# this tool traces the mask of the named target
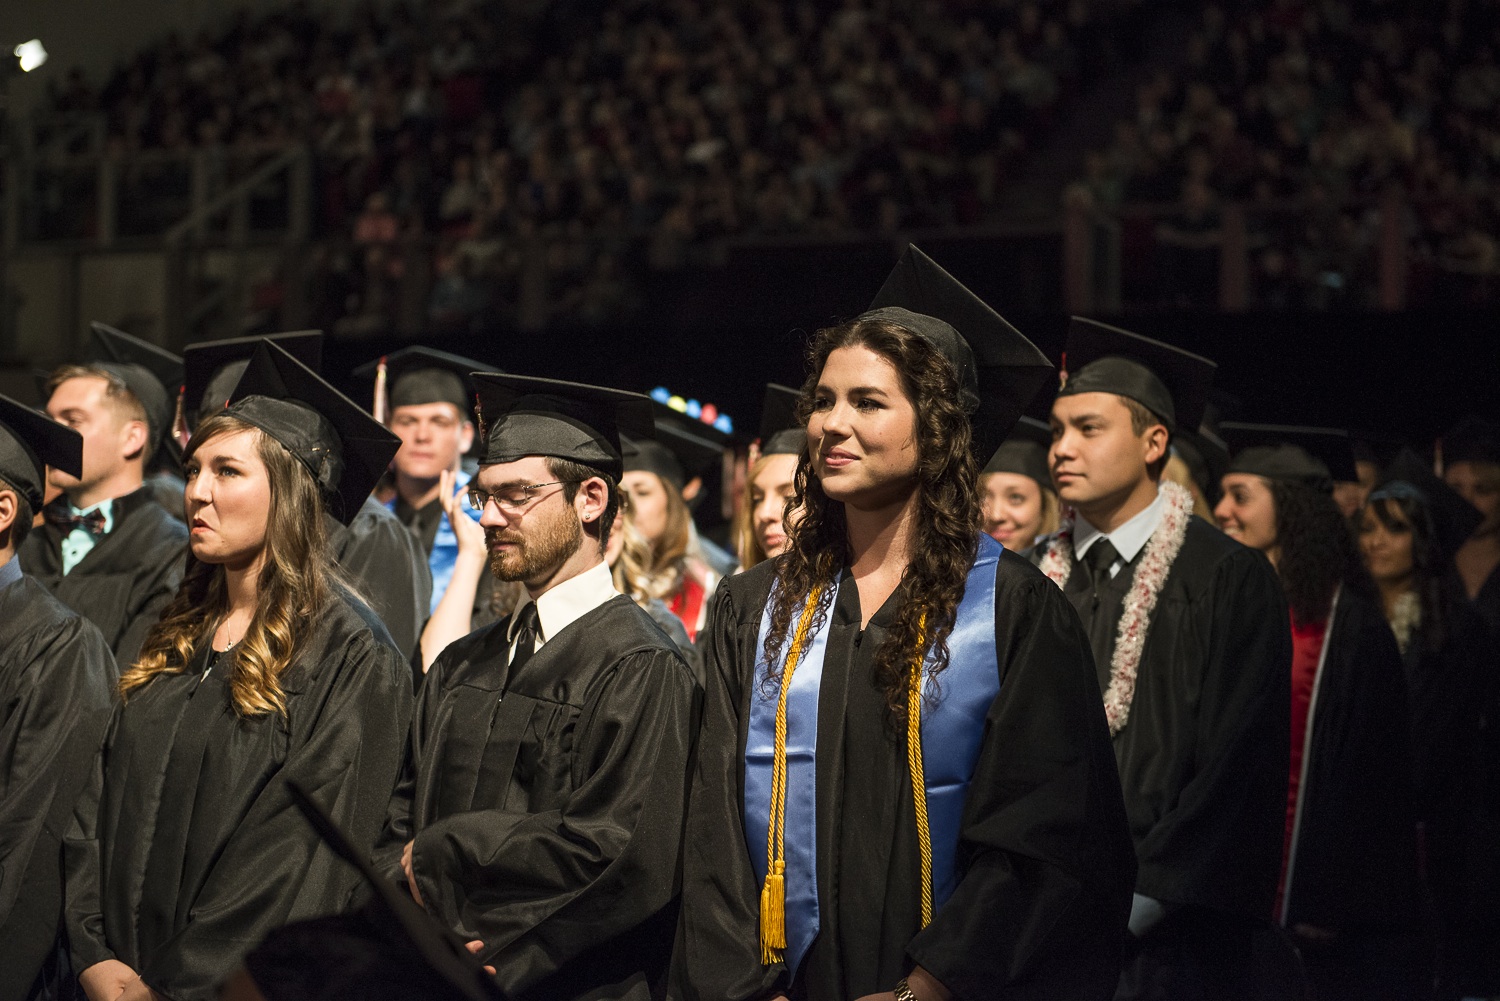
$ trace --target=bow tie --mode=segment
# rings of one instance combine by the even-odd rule
[[[67,533],[80,528],[96,539],[105,533],[106,518],[102,509],[96,509],[75,515],[67,505],[57,505],[46,510],[45,515],[48,522],[59,528],[62,532]]]

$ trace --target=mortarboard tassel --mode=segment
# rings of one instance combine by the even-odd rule
[[[377,366],[374,388],[374,396],[372,404],[372,417],[382,424],[388,423],[389,409],[387,383],[387,356],[382,355]]]
[[[181,386],[177,395],[172,425],[172,437],[185,449],[191,437],[191,429],[188,429],[185,412],[185,386]]]

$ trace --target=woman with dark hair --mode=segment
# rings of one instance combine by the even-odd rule
[[[778,557],[787,547],[789,526],[798,514],[789,504],[794,494],[795,476],[806,441],[805,430],[796,413],[801,391],[768,383],[764,402],[758,455],[754,455],[746,476],[745,493],[735,517],[732,535],[741,568],[747,570],[763,561]]]
[[[1453,555],[1479,524],[1482,516],[1409,452],[1404,452],[1388,467],[1384,480],[1369,496],[1357,520],[1361,553],[1380,593],[1383,608],[1402,654],[1411,701],[1411,728],[1418,810],[1423,824],[1425,871],[1437,915],[1439,996],[1483,995],[1492,987],[1477,977],[1496,942],[1485,943],[1474,915],[1493,904],[1477,892],[1470,865],[1496,853],[1494,841],[1476,830],[1474,805],[1482,800],[1486,719],[1483,678],[1484,626],[1453,570]]]
[[[80,802],[68,844],[68,930],[74,965],[90,1001],[166,997],[181,1001],[215,997],[220,982],[267,932],[292,920],[333,912],[344,904],[359,877],[326,848],[295,807],[285,784],[295,779],[364,846],[374,844],[397,773],[412,700],[409,671],[378,618],[335,575],[322,515],[325,504],[344,521],[352,517],[400,442],[284,352],[262,343],[228,408],[202,422],[184,455],[190,549],[184,581],[118,683],[120,696],[91,788]]]
[[[1136,866],[1087,638],[1065,597],[1026,561],[980,533],[970,414],[978,402],[975,352],[964,338],[1003,342],[1010,358],[1035,358],[1003,373],[1034,392],[1048,367],[1028,341],[913,247],[868,313],[815,335],[802,396],[807,448],[798,461],[794,502],[802,509],[782,557],[725,580],[702,642],[708,687],[691,800],[673,992],[686,999],[1031,997],[1109,998],[1115,989]],[[1015,422],[1024,400],[1010,399],[1005,427]]]
[[[1332,497],[1332,482],[1353,465],[1346,435],[1329,430],[1225,423],[1223,436],[1239,449],[1222,481],[1224,495],[1215,511],[1220,527],[1231,537],[1266,554],[1276,568],[1289,603],[1293,644],[1290,766],[1284,858],[1277,917],[1297,943],[1316,999],[1420,997],[1429,980],[1430,962],[1423,940],[1405,677],[1398,652],[1349,526]]]

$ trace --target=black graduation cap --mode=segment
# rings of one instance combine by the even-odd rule
[[[771,383],[766,386],[759,434],[761,455],[787,454],[799,456],[806,448],[806,428],[799,422],[796,411],[801,391],[779,384]]]
[[[264,340],[256,346],[244,374],[231,396],[228,412],[256,426],[287,448],[314,475],[334,517],[348,526],[402,444],[399,439],[280,346]]]
[[[1444,463],[1469,462],[1500,463],[1500,424],[1478,417],[1468,417],[1461,421],[1441,437]]]
[[[1225,422],[1219,426],[1234,453],[1227,472],[1248,473],[1271,479],[1295,481],[1330,490],[1333,483],[1358,481],[1351,441],[1345,430],[1325,428]]]
[[[414,346],[398,350],[354,369],[353,375],[375,381],[376,398],[372,404],[372,414],[383,410],[386,417],[396,407],[444,402],[453,404],[465,415],[472,415],[474,398],[472,373],[492,370],[493,366],[462,356],[421,346]],[[381,384],[380,373],[382,364],[385,368],[385,387]],[[386,400],[379,399],[384,387]]]
[[[91,329],[102,356],[94,365],[120,378],[144,407],[152,440],[161,440],[171,429],[178,393],[182,383],[184,366],[182,358],[156,345],[97,321],[91,323]]]
[[[1442,562],[1446,564],[1479,526],[1483,519],[1479,511],[1435,474],[1427,463],[1409,448],[1399,452],[1384,471],[1380,481],[1367,499],[1367,504],[1382,499],[1405,500],[1414,496],[1428,512]]]
[[[339,857],[358,870],[375,894],[358,916],[332,925],[312,923],[292,926],[285,932],[275,932],[245,958],[245,967],[267,1001],[334,1001],[351,996],[374,998],[401,997],[463,1001],[500,1001],[504,996],[494,980],[456,937],[389,880],[375,871],[366,857],[320,805],[295,780],[285,783],[292,799],[312,827]],[[341,934],[359,936],[358,948],[352,950],[338,941]]]
[[[81,476],[83,439],[78,432],[7,396],[0,395],[0,480],[20,494],[35,513],[40,512],[44,499],[46,467],[55,467],[75,477]]]
[[[480,460],[480,466],[511,462],[530,455],[554,457],[593,467],[617,480],[622,472],[621,433],[637,439],[650,439],[654,433],[650,397],[631,392],[564,381],[491,372],[473,372],[481,428],[485,438]]]
[[[976,453],[983,455],[1004,438],[1055,369],[1045,355],[1007,321],[914,245],[908,246],[861,319],[882,319],[918,333],[942,353],[957,369],[964,405],[971,414],[978,410],[974,420]]]
[[[306,330],[251,337],[242,337],[199,342],[187,345],[184,350],[184,404],[189,425],[193,426],[212,411],[222,409],[226,404],[261,339],[272,341],[314,372],[321,371],[323,333],[316,330]]]
[[[1203,420],[1216,364],[1206,358],[1159,341],[1092,320],[1072,316],[1064,356],[1064,367],[1059,397],[1092,392],[1108,392],[1134,400],[1156,414],[1174,435],[1180,428],[1197,429]]]
[[[1051,479],[1048,458],[1052,436],[1050,427],[1037,419],[1022,416],[1018,421],[1010,436],[999,446],[982,470],[983,474],[1002,472],[1026,476],[1033,479],[1045,490],[1055,490]]]
[[[635,442],[636,452],[625,457],[624,471],[651,471],[674,485],[680,493],[689,480],[708,472],[729,444],[729,436],[707,424],[653,400],[654,441]]]

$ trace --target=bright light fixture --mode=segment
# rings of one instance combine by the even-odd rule
[[[42,43],[37,38],[15,46],[14,55],[19,61],[19,67],[24,72],[29,72],[41,66],[46,62],[48,55]]]

